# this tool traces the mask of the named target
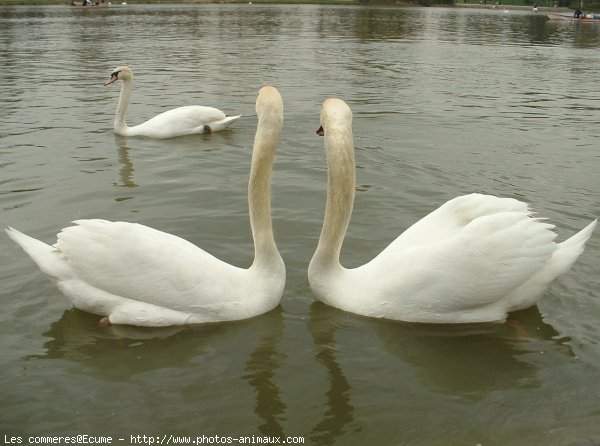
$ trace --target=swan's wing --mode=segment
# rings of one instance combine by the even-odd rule
[[[56,247],[65,257],[74,275],[80,280],[96,288],[111,294],[168,308],[197,313],[220,313],[222,306],[237,298],[235,290],[246,271],[223,262],[194,245],[178,237],[139,224],[98,220],[78,220],[75,226],[66,227],[58,235]]]
[[[431,225],[432,237],[427,241],[404,243],[394,243],[364,267],[379,290],[378,294],[384,296],[385,306],[398,306],[398,299],[422,314],[432,311],[442,314],[447,313],[476,311],[480,307],[497,303],[532,276],[548,262],[557,246],[553,241],[556,235],[552,230],[553,226],[532,218],[526,213],[516,211],[495,213],[476,218],[462,226],[455,223],[456,228],[447,237],[440,237],[444,230]]]
[[[442,240],[460,232],[466,226],[477,218],[507,212],[516,212],[525,215],[531,214],[527,204],[518,200],[509,198],[503,198],[475,193],[457,197],[447,202],[411,226],[393,241],[385,250],[401,251],[411,247]]]
[[[218,109],[210,107],[192,105],[180,107],[166,111],[137,126],[130,128],[130,131],[134,131],[138,134],[158,138],[167,138],[197,133],[201,133],[205,131],[204,127],[215,121],[220,121],[226,118],[225,113]]]

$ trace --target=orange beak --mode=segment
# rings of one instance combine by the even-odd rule
[[[105,81],[105,86],[107,86],[113,83],[118,80],[118,75],[116,74],[111,74],[111,77]]]

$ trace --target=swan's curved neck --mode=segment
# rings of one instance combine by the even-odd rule
[[[126,118],[131,95],[132,83],[132,79],[127,79],[122,81],[122,85],[114,123],[114,128],[115,132],[122,134],[126,131],[127,127]]]
[[[277,249],[273,234],[270,203],[271,197],[270,190],[272,167],[275,155],[275,151],[280,135],[282,123],[278,116],[262,116],[259,121],[254,143],[248,191],[249,212],[251,228],[255,247],[255,256],[253,267],[270,268],[274,263],[278,264],[282,262],[280,255]]]
[[[333,129],[325,133],[325,147],[327,156],[328,170],[327,198],[323,225],[317,248],[311,262],[311,266],[320,270],[335,268],[342,268],[339,261],[342,245],[352,212],[355,192],[355,170],[354,147],[351,128],[337,130]]]

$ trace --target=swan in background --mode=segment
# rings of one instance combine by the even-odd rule
[[[194,105],[180,107],[166,111],[137,126],[128,127],[126,122],[127,112],[130,100],[133,81],[133,72],[128,66],[119,66],[113,71],[105,84],[105,87],[119,80],[123,82],[114,122],[114,132],[123,136],[143,136],[160,139],[171,138],[191,134],[216,132],[225,129],[233,122],[242,116],[226,116],[224,112],[216,108]]]
[[[285,284],[285,267],[274,240],[271,217],[270,186],[273,160],[283,125],[283,103],[279,93],[274,87],[262,87],[255,102],[258,121],[252,156],[248,193],[249,214],[254,245],[254,261],[248,269],[243,269],[221,261],[193,244],[176,236],[139,224],[92,219],[75,221],[76,225],[62,229],[53,247],[9,227],[6,232],[35,262],[38,266],[79,309],[104,316],[99,325],[124,324],[143,326],[162,326],[245,319],[267,312],[279,304]]]
[[[569,269],[581,253],[596,224],[596,220],[564,242],[556,244],[552,225],[532,216],[527,204],[514,199],[477,194],[460,196],[449,201],[410,227],[373,259],[360,267],[346,270],[340,263],[340,252],[352,212],[355,189],[355,167],[351,109],[340,99],[327,99],[323,104],[319,134],[324,134],[328,166],[327,198],[324,221],[318,245],[309,265],[308,276],[311,287],[317,298],[325,303],[343,310],[367,316],[423,323],[468,323],[506,320],[507,313],[532,306],[539,300],[552,281]]]

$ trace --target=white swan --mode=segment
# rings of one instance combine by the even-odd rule
[[[130,100],[133,80],[133,74],[131,69],[125,66],[118,66],[111,74],[109,79],[105,83],[105,87],[119,80],[123,82],[114,122],[114,132],[123,136],[144,136],[152,138],[163,139],[193,134],[215,132],[225,129],[233,122],[242,116],[226,116],[224,112],[216,108],[194,105],[180,107],[166,111],[137,126],[128,127],[126,122],[127,112]]]
[[[426,323],[455,323],[503,321],[509,312],[534,305],[554,279],[568,270],[581,253],[596,224],[595,220],[581,231],[562,243],[555,244],[553,226],[533,217],[526,203],[513,199],[476,194],[461,196],[448,202],[410,227],[370,262],[353,269],[345,269],[339,262],[340,252],[352,212],[355,188],[355,168],[351,109],[340,99],[328,99],[323,104],[319,134],[324,134],[328,166],[327,198],[324,221],[318,245],[309,265],[308,276],[311,287],[317,298],[325,303],[343,310],[367,316]]]
[[[262,87],[256,102],[258,121],[254,145],[248,190],[249,215],[255,247],[254,261],[248,269],[236,267],[219,260],[191,243],[180,238],[139,224],[98,220],[75,220],[76,225],[62,229],[53,247],[11,228],[7,229],[7,234],[29,254],[41,270],[51,278],[76,307],[85,311],[105,316],[100,321],[100,325],[123,324],[146,326],[161,326],[245,319],[267,312],[279,304],[285,284],[285,266],[276,246],[272,230],[270,199],[271,170],[283,123],[283,104],[279,93],[274,87]]]

